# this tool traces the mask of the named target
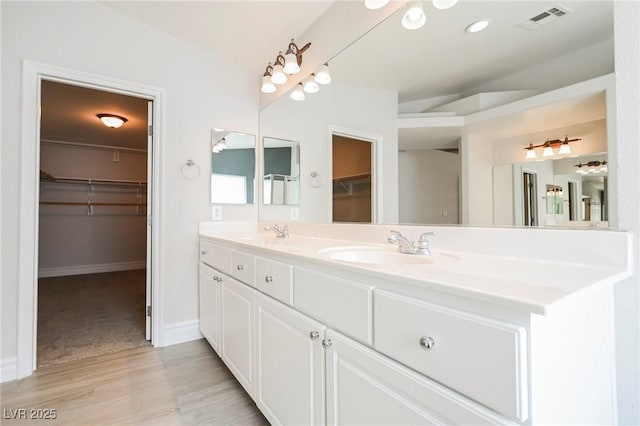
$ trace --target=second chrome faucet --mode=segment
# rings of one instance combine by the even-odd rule
[[[288,225],[283,225],[285,226],[281,227],[276,224],[273,225],[264,227],[265,231],[274,231],[276,235],[276,238],[279,238],[288,239],[289,236]]]
[[[402,253],[408,254],[423,255],[427,256],[432,254],[430,253],[428,237],[436,235],[436,232],[430,232],[422,233],[417,241],[411,240],[402,232],[391,230],[391,234],[387,239],[389,243],[393,244],[398,243],[398,251]]]

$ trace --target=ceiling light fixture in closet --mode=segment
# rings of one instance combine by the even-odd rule
[[[128,121],[128,119],[124,117],[112,114],[102,113],[101,114],[97,114],[97,116],[102,122],[106,126],[112,128],[118,128]]]

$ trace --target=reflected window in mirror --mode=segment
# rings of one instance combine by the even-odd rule
[[[212,134],[212,145],[211,204],[253,204],[255,189],[255,136],[237,132],[213,129]]]
[[[263,140],[263,199],[264,204],[281,205],[296,205],[300,204],[300,145],[298,142],[287,140],[268,137],[264,137]]]

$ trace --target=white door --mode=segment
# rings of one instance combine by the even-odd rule
[[[325,327],[321,324],[268,297],[258,293],[256,297],[256,354],[257,359],[256,402],[272,425],[325,425],[324,396],[325,351],[322,345]]]
[[[151,324],[152,268],[152,192],[153,170],[153,102],[148,100],[148,136],[147,159],[147,188],[146,211],[147,215],[146,238],[146,283],[145,312],[146,316],[145,323],[145,336],[146,340],[151,340]]]
[[[219,274],[222,283],[221,298],[221,323],[222,327],[221,342],[221,357],[227,366],[249,394],[253,396],[253,384],[255,375],[254,368],[253,326],[254,298],[256,290],[225,275]]]
[[[216,352],[220,353],[220,291],[220,274],[213,269],[200,263],[199,268],[199,326],[201,332]]]

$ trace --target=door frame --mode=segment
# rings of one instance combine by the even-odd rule
[[[333,136],[336,135],[368,142],[372,144],[372,189],[372,209],[371,224],[376,224],[383,223],[383,195],[381,189],[383,186],[383,137],[373,133],[339,126],[329,125],[328,150],[328,154],[329,161],[328,172],[332,177],[333,163]],[[333,223],[333,198],[330,193],[329,200],[329,208],[327,214],[327,219],[329,223]]]
[[[95,74],[32,61],[24,60],[22,74],[22,126],[20,158],[20,196],[17,334],[17,373],[18,379],[31,375],[36,368],[38,279],[39,171],[40,145],[40,104],[42,79],[133,96],[154,101],[153,139],[155,146],[153,152],[153,167],[151,185],[153,214],[151,218],[152,234],[152,316],[152,345],[163,346],[162,285],[162,234],[161,230],[162,218],[162,145],[164,101],[164,89]]]

